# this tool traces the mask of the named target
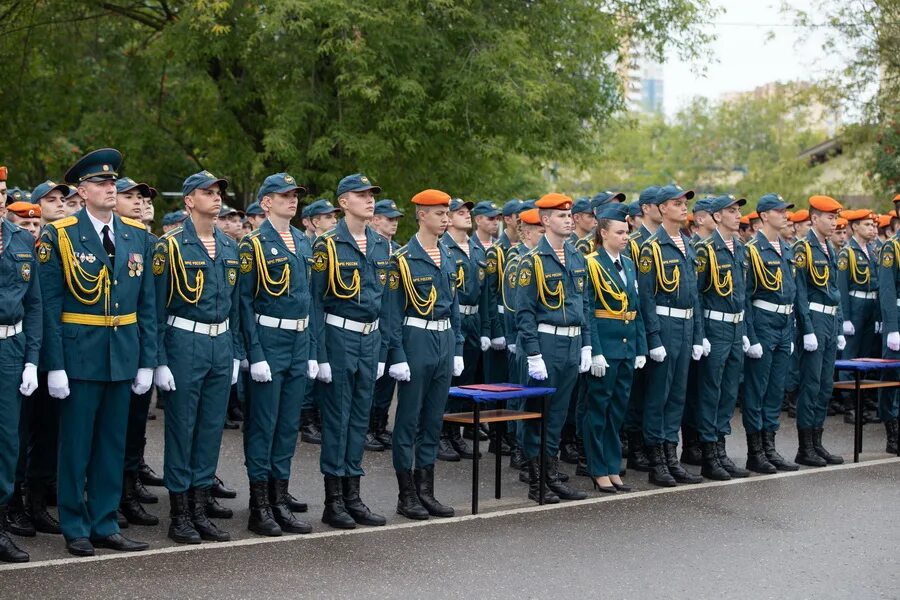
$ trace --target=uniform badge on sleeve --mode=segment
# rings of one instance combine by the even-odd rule
[[[326,252],[322,251],[315,251],[313,258],[313,270],[317,272],[321,272],[325,270],[327,266],[327,256]]]
[[[400,277],[399,272],[395,271],[391,271],[388,276],[388,281],[389,289],[393,290],[397,290],[399,287]]]
[[[496,258],[487,258],[487,272],[492,274],[497,272],[497,262]]]
[[[805,253],[801,251],[795,255],[794,260],[795,267],[799,269],[804,269],[807,265],[807,259]]]
[[[41,241],[39,244],[37,253],[38,259],[40,263],[46,263],[49,261],[51,254],[51,245],[49,242]]]
[[[883,254],[882,259],[882,265],[887,268],[891,268],[894,264],[894,254],[891,249],[887,249]]]
[[[847,257],[843,255],[839,257],[837,265],[838,265],[838,269],[842,271],[846,271],[847,270],[849,266],[849,262]]]
[[[233,268],[229,268],[227,271],[227,278],[230,285],[235,286],[237,279],[237,270]]]
[[[532,280],[532,274],[530,268],[521,268],[519,272],[518,283],[520,287],[526,286],[530,284]]]
[[[378,276],[380,284],[383,286],[387,283],[387,277],[388,279],[387,271],[382,269],[378,271]]]
[[[158,276],[162,275],[164,269],[165,261],[165,257],[162,253],[158,252],[154,254],[152,261],[152,271],[154,275]]]
[[[250,253],[242,252],[240,255],[240,267],[241,273],[249,273],[252,269],[252,257]]]
[[[652,266],[652,262],[650,256],[646,255],[642,255],[639,260],[638,266],[640,271],[645,274],[650,272]]]
[[[31,278],[32,271],[32,267],[30,263],[25,263],[21,265],[20,271],[23,282],[29,282]]]

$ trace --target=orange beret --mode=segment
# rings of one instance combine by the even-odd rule
[[[754,219],[758,219],[760,218],[758,212],[754,211],[747,215],[748,219],[752,220]]]
[[[789,221],[792,221],[793,215],[794,217],[794,212],[792,211],[786,211],[786,215]]]
[[[449,206],[451,198],[448,194],[442,191],[434,189],[426,189],[413,196],[411,203],[422,206]]]
[[[839,216],[836,220],[836,228],[839,229],[845,229],[849,223],[847,219],[840,217]]]
[[[519,213],[520,222],[525,224],[532,225],[541,225],[539,214],[539,210],[536,208],[533,209],[529,209]]]
[[[889,227],[891,222],[894,217],[889,214],[885,215],[880,215],[878,218],[878,227],[881,228]]]
[[[8,173],[7,167],[5,166],[0,166],[0,181],[7,181]]]
[[[535,206],[541,209],[552,209],[567,210],[571,209],[573,202],[571,198],[563,194],[555,193],[544,194],[540,199],[536,201]]]
[[[741,216],[739,222],[742,224],[746,225],[750,225],[750,219],[749,215],[745,216]]]
[[[41,216],[41,209],[40,205],[19,201],[8,205],[7,210],[23,218],[35,218]]]
[[[810,207],[825,213],[837,213],[843,209],[842,205],[836,200],[828,196],[822,195],[814,195],[809,198],[809,203]]]
[[[893,202],[900,202],[900,194],[896,194],[893,200]],[[5,171],[4,169],[4,173],[5,175]],[[5,170],[5,167],[4,168]]]
[[[809,213],[807,209],[802,209],[793,213],[789,218],[790,221],[794,223],[801,223],[809,220]]]
[[[877,219],[877,215],[868,209],[857,209],[855,210],[845,210],[841,211],[839,216],[849,222],[870,219]]]
[[[687,216],[687,223],[689,223],[689,224],[694,222],[694,218],[693,214],[689,212]]]

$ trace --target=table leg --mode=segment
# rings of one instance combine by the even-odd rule
[[[473,444],[474,448],[473,453],[472,505],[472,514],[478,514],[478,496],[479,474],[479,454],[480,410],[478,402],[473,402]]]
[[[499,423],[496,423],[494,429],[494,441],[496,453],[495,454],[495,499],[501,499],[501,461],[502,457],[501,452],[501,428],[499,427]]]
[[[854,457],[854,463],[858,463],[860,454],[862,447],[862,418],[863,406],[861,392],[860,371],[854,371],[855,391],[855,402]]]
[[[548,400],[549,396],[544,395],[541,400],[541,421],[540,440],[539,475],[540,479],[539,486],[539,504],[543,505],[545,500],[546,470],[546,420],[548,409]]]

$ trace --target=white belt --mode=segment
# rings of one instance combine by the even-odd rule
[[[581,327],[579,326],[559,327],[541,323],[537,328],[538,332],[567,337],[577,337],[581,335]]]
[[[744,318],[744,311],[737,313],[727,313],[719,311],[709,310],[704,310],[704,317],[713,321],[721,321],[736,324],[742,322]]]
[[[770,312],[788,315],[793,313],[793,305],[781,305],[762,300],[753,300],[752,305],[763,310]]]
[[[0,325],[0,339],[6,339],[17,335],[22,332],[23,328],[23,323],[24,322],[20,321],[13,325]]]
[[[499,314],[504,314],[505,312],[505,307],[502,305],[497,305],[497,309]]]
[[[809,304],[809,310],[826,314],[832,316],[836,315],[837,310],[837,306],[831,306],[813,302]]]
[[[340,328],[359,333],[364,335],[368,335],[379,329],[379,320],[369,323],[365,323],[343,318],[338,316],[326,313],[325,318],[326,323]]]
[[[167,320],[167,324],[175,328],[203,335],[207,335],[213,337],[223,334],[229,330],[229,321],[227,318],[224,322],[212,324],[198,322],[175,316],[169,316]]]
[[[405,317],[403,323],[404,325],[422,329],[441,332],[450,329],[451,324],[449,319],[433,320],[429,320],[413,317]]]
[[[479,305],[465,305],[459,304],[460,313],[463,315],[468,316],[477,314],[479,311]]]
[[[259,314],[256,314],[255,319],[259,325],[271,328],[276,328],[300,332],[304,331],[308,327],[309,317],[301,319],[281,319]]]
[[[666,316],[683,319],[691,319],[693,316],[693,308],[683,309],[661,306],[657,306],[655,311],[657,315]]]
[[[896,304],[899,308],[900,306],[900,298],[898,298],[896,302]]]
[[[878,298],[878,292],[876,291],[867,292],[857,291],[849,291],[849,296],[861,299],[873,300]]]

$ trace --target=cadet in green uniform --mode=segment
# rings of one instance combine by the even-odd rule
[[[884,340],[883,357],[889,359],[900,360],[900,320],[898,316],[900,305],[900,232],[897,232],[884,243],[880,252],[878,275],[882,329]],[[900,418],[900,397],[895,390],[883,390],[879,401],[879,415],[884,422],[886,431],[886,453],[898,454],[898,418]],[[900,216],[900,193],[893,199],[895,212]],[[898,373],[894,372],[889,375],[895,381],[898,377]]]
[[[312,290],[315,308],[324,312],[313,319],[321,331],[315,332],[319,367],[318,379],[325,384],[322,402],[322,442],[320,468],[324,478],[326,497],[322,521],[336,528],[353,528],[358,524],[378,526],[386,523],[385,518],[370,511],[359,496],[363,450],[372,404],[375,381],[383,376],[392,334],[389,303],[381,301],[388,282],[391,250],[386,239],[366,225],[374,213],[374,196],[382,190],[361,173],[342,178],[337,189],[338,202],[345,215],[335,228],[317,239],[314,245]]]
[[[876,357],[881,356],[881,349],[876,342],[877,335],[876,324],[881,320],[878,298],[878,252],[872,244],[877,232],[875,221],[876,215],[867,209],[842,211],[841,215],[848,220],[852,234],[846,246],[838,252],[838,284],[841,296],[841,303],[844,319],[842,329],[847,341],[844,353],[845,358]],[[842,374],[844,379],[848,379],[847,374]]]
[[[466,270],[455,262],[439,239],[449,224],[450,195],[438,190],[429,189],[416,194],[411,200],[415,207],[419,231],[392,258],[389,276],[389,300],[402,328],[393,332],[397,339],[389,355],[389,375],[398,381],[398,400],[393,436],[392,455],[399,488],[397,513],[412,519],[453,516],[454,510],[438,501],[434,495],[434,468],[445,405],[452,377],[459,377],[464,371],[463,351],[464,337],[460,327],[459,290],[465,286]]]
[[[66,182],[76,185],[87,206],[77,214],[52,223],[44,229],[38,247],[44,326],[42,364],[48,371],[48,390],[52,397],[67,400],[60,403],[60,419],[58,469],[58,503],[61,526],[69,552],[77,556],[93,556],[95,546],[126,551],[145,550],[148,544],[130,540],[120,534],[116,516],[121,494],[130,390],[140,395],[150,389],[157,351],[157,334],[153,278],[144,270],[152,251],[148,234],[142,223],[112,214],[116,201],[115,175],[121,163],[121,154],[113,149],[100,149],[83,156],[65,175]],[[79,352],[64,352],[63,342],[78,345]]]
[[[584,296],[584,283],[587,275],[584,257],[566,242],[571,230],[571,197],[551,192],[535,202],[546,232],[535,249],[520,259],[516,287],[516,319],[520,342],[517,348],[526,358],[529,385],[545,385],[557,389],[549,401],[546,419],[547,484],[550,490],[544,501],[553,503],[563,499],[583,499],[585,494],[566,485],[559,477],[558,458],[561,431],[564,424],[578,373],[588,372],[591,360],[590,335],[586,318],[587,311]],[[539,495],[539,462],[540,443],[539,426],[530,421],[525,423],[524,450],[529,472],[529,498],[537,502]],[[528,404],[533,408],[538,401],[531,400]]]
[[[587,320],[590,324],[592,357],[584,419],[581,429],[583,437],[588,470],[596,489],[608,493],[631,490],[621,481],[622,447],[619,432],[623,422],[635,370],[646,366],[646,336],[639,308],[636,265],[627,257],[628,233],[626,222],[627,208],[612,203],[598,210],[598,227],[594,245],[597,249],[586,257],[588,275],[586,296],[593,318]]]
[[[573,203],[572,212],[574,227],[570,240],[581,253],[586,255],[593,251],[594,237],[597,224],[597,219],[591,207],[591,200],[588,198],[580,198]]]
[[[709,355],[700,361],[697,376],[696,421],[699,440],[702,446],[702,476],[716,480],[727,480],[733,477],[747,477],[750,472],[735,465],[726,452],[726,437],[731,434],[731,419],[734,413],[743,364],[745,332],[746,276],[747,261],[743,244],[739,241],[740,207],[747,203],[745,199],[727,195],[709,200],[704,206],[715,227],[711,235],[696,244],[698,289],[704,321],[704,331],[711,348]]]
[[[698,483],[703,479],[683,469],[677,454],[678,434],[683,416],[689,361],[702,358],[707,343],[704,339],[702,317],[699,310],[695,265],[696,256],[688,240],[679,231],[687,216],[687,203],[695,194],[674,184],[661,187],[653,200],[661,217],[661,225],[642,246],[638,264],[641,308],[647,335],[650,361],[647,370],[643,420],[644,438],[650,461],[650,483],[670,487],[679,483]]]
[[[311,311],[310,281],[312,261],[312,249],[303,233],[289,224],[296,213],[300,195],[307,191],[288,173],[277,173],[266,178],[259,191],[260,205],[267,217],[258,228],[244,238],[239,247],[241,332],[250,364],[250,379],[244,429],[244,453],[250,488],[250,514],[248,528],[259,535],[277,536],[283,533],[311,533],[311,525],[295,518],[289,505],[288,494],[292,460],[298,436],[301,405],[307,385],[318,373],[314,340],[310,335],[309,318]]]
[[[181,226],[164,235],[155,246],[152,268],[156,279],[157,317],[160,332],[159,361],[154,377],[157,387],[171,393],[166,405],[164,479],[171,498],[169,537],[179,543],[198,543],[202,540],[225,541],[231,537],[208,518],[207,506],[214,480],[231,386],[236,383],[243,350],[239,327],[238,284],[239,265],[237,244],[214,226],[228,182],[205,170],[186,178],[181,192],[190,215]]]
[[[0,382],[0,453],[0,562],[27,562],[30,556],[15,544],[6,532],[6,517],[8,506],[13,496],[17,461],[20,452],[28,452],[25,448],[19,448],[19,417],[24,397],[30,397],[38,387],[37,367],[42,337],[42,313],[41,288],[37,277],[33,235],[4,219],[6,210],[4,205],[0,210],[0,274],[4,283],[4,295],[0,308],[0,355],[5,375]],[[42,191],[39,185],[36,191]]]
[[[389,410],[397,387],[395,379],[389,377],[381,377],[376,381],[369,427],[366,439],[365,450],[382,451],[392,446],[392,431],[387,429]],[[398,208],[394,200],[384,199],[376,202],[373,216],[370,226],[387,240],[390,246],[391,255],[401,247],[393,238],[398,229],[399,221],[403,214]]]
[[[796,462],[809,466],[823,466],[843,463],[843,458],[827,451],[821,443],[828,404],[832,394],[834,365],[837,351],[843,350],[846,341],[840,329],[843,318],[837,281],[837,255],[829,239],[835,228],[837,214],[843,207],[835,200],[827,196],[811,196],[810,201],[810,216],[812,225],[806,237],[798,241],[794,248],[797,290],[796,310],[798,323],[802,336],[802,349],[799,372],[799,392],[797,402],[797,422],[799,445]]]
[[[506,253],[510,246],[508,233],[505,231],[500,237],[487,243],[477,235],[485,251],[487,268],[486,279],[488,297],[493,306],[490,310],[490,346],[484,353],[484,382],[493,383],[503,382],[505,378],[507,365],[506,352],[507,341],[503,335],[502,317],[503,312],[499,291],[499,281],[502,276],[506,257]],[[472,209],[472,215],[476,217],[476,224],[479,216],[489,219],[502,215],[501,211],[494,203],[480,202]],[[501,246],[501,240],[506,241]]]

